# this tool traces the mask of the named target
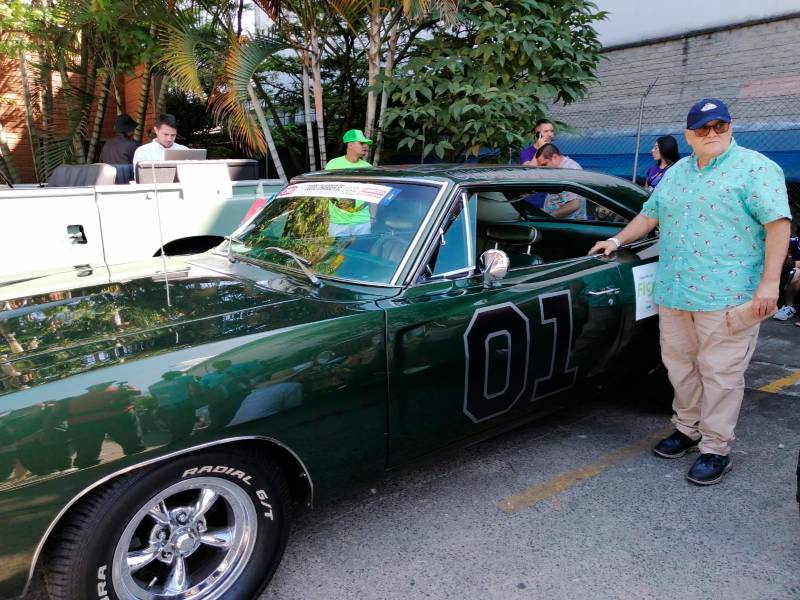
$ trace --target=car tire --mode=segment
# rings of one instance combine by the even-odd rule
[[[75,508],[47,546],[43,577],[52,600],[96,599],[101,600],[174,599],[214,600],[218,598],[249,600],[258,596],[272,577],[282,557],[288,536],[290,518],[288,486],[280,470],[268,461],[258,461],[239,450],[217,451],[179,457],[154,467],[126,475],[97,490]]]

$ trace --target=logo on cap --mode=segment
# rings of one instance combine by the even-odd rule
[[[715,104],[711,103],[707,103],[700,109],[701,111],[702,112],[706,112],[717,108],[719,107]]]

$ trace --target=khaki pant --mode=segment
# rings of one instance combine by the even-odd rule
[[[760,323],[734,335],[729,334],[725,323],[724,310],[708,312],[677,310],[662,306],[659,310],[662,359],[668,370],[669,378],[674,390],[673,409],[675,413],[672,420],[677,430],[695,440],[700,439],[699,448],[701,453],[728,455],[730,443],[735,439],[734,433],[744,392],[744,374],[755,348]]]

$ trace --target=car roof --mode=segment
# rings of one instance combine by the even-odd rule
[[[424,164],[420,165],[397,165],[355,169],[328,171],[320,171],[297,176],[296,181],[322,178],[326,179],[397,178],[429,179],[433,181],[447,180],[453,184],[473,186],[492,185],[509,185],[529,183],[547,184],[574,183],[607,197],[623,205],[637,213],[648,196],[647,192],[637,185],[618,177],[588,170],[539,167],[526,167],[519,165],[449,164]]]

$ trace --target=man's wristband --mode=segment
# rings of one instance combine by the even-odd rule
[[[615,245],[617,249],[621,246],[621,244],[620,240],[615,237],[610,237],[612,238],[608,238],[607,241],[613,242]]]

